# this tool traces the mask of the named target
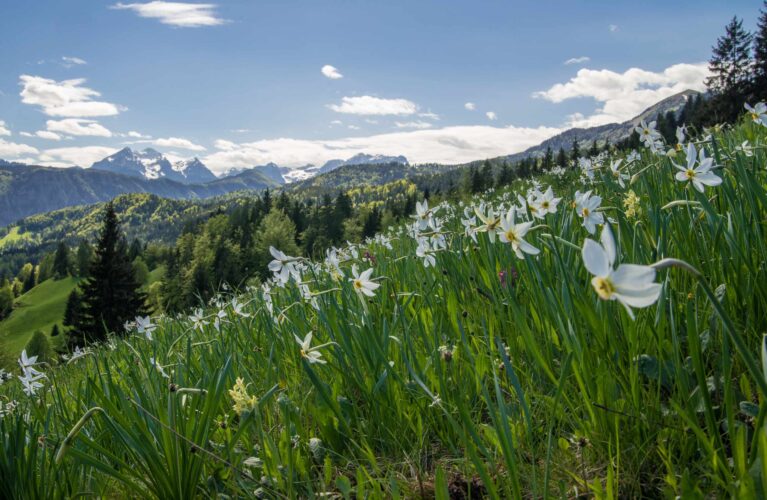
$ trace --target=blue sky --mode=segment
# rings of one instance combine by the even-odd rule
[[[84,166],[124,146],[157,148],[173,158],[199,156],[217,172],[274,161],[291,167],[359,153],[405,154],[412,162],[458,162],[520,151],[571,125],[592,125],[628,119],[655,101],[691,86],[700,88],[711,47],[733,14],[743,18],[748,29],[754,28],[761,1],[600,2],[588,1],[537,2],[424,0],[350,1],[233,0],[207,3],[66,1],[2,2],[0,18],[0,157],[63,167],[78,164]]]

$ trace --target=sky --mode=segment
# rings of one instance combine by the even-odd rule
[[[734,14],[743,19],[746,29],[754,30],[762,1],[647,1],[642,2],[446,0],[221,0],[209,3],[36,0],[1,2],[0,14],[0,158],[58,167],[87,166],[124,147],[157,149],[173,160],[197,156],[216,173],[273,162],[292,168],[360,154],[404,155],[413,163],[458,163],[519,152],[567,128],[625,121],[656,102],[687,88],[702,90],[712,46]]]

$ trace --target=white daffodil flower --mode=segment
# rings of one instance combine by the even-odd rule
[[[411,215],[412,218],[416,219],[419,228],[422,232],[427,229],[431,223],[431,220],[433,215],[433,211],[429,209],[427,199],[422,202],[416,202],[416,215]]]
[[[369,268],[361,273],[358,272],[356,265],[352,265],[352,271],[353,277],[350,279],[356,292],[371,297],[375,296],[374,292],[380,285],[370,280],[373,270],[373,268]]]
[[[616,246],[609,225],[605,225],[600,236],[601,244],[589,239],[585,240],[582,250],[582,256],[585,267],[594,277],[590,282],[601,299],[606,300],[618,300],[626,309],[629,315],[634,318],[632,307],[640,308],[649,306],[658,300],[662,285],[654,282],[656,270],[649,266],[629,264],[621,264],[615,269],[613,268],[616,258]]]
[[[294,334],[295,340],[300,345],[300,355],[311,364],[317,363],[324,364],[327,362],[322,359],[322,353],[319,352],[319,349],[327,345],[325,344],[312,348],[311,343],[313,335],[311,331],[302,339]]]
[[[543,193],[538,192],[538,195],[535,202],[537,209],[533,215],[542,218],[549,214],[556,214],[558,204],[561,200],[561,198],[556,198],[550,185],[547,190]]]
[[[523,252],[532,255],[537,255],[541,251],[523,239],[534,222],[527,222],[516,224],[515,220],[516,216],[516,210],[513,206],[509,211],[506,216],[501,222],[502,231],[500,233],[499,237],[502,242],[511,244],[513,250],[518,258],[524,259]]]
[[[647,147],[651,147],[660,137],[660,133],[655,129],[656,125],[656,121],[653,121],[648,124],[642,119],[640,123],[634,130],[639,134],[641,140]]]
[[[620,166],[622,162],[622,159],[611,162],[610,167],[611,172],[615,181],[622,187],[620,188],[625,188],[625,181],[629,179],[628,175],[620,171]]]
[[[486,232],[491,243],[494,243],[496,234],[500,226],[501,221],[501,217],[496,215],[492,207],[488,207],[487,214],[484,214],[480,207],[475,207],[475,213],[479,219],[484,223],[476,228],[475,229],[476,232]]]
[[[767,105],[763,102],[759,102],[754,107],[750,106],[747,102],[744,106],[749,113],[754,123],[760,124],[767,127]]]
[[[722,183],[722,179],[716,175],[711,170],[713,167],[713,158],[705,158],[705,149],[700,149],[700,158],[693,143],[689,143],[687,150],[687,166],[684,167],[674,164],[679,171],[676,175],[676,180],[684,182],[690,182],[699,192],[703,193],[706,186],[717,186]]]
[[[151,318],[148,316],[143,317],[136,317],[135,321],[137,332],[144,335],[150,342],[152,339],[152,335],[157,326],[151,322]]]
[[[582,194],[577,190],[575,197],[576,210],[583,220],[583,225],[591,235],[595,233],[596,225],[604,223],[604,216],[601,212],[597,212],[602,200],[600,196],[597,195],[591,196],[591,191]]]

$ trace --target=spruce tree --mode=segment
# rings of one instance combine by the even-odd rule
[[[93,255],[93,250],[86,240],[81,240],[76,253],[76,272],[78,277],[86,277],[88,273]]]
[[[127,242],[120,229],[113,204],[109,202],[106,207],[103,225],[98,240],[94,259],[90,267],[88,278],[81,284],[82,308],[80,320],[70,338],[70,344],[79,345],[83,340],[94,341],[104,340],[108,332],[117,333],[124,333],[124,323],[147,313],[145,302],[146,298],[135,278],[132,263],[128,257]]]
[[[66,303],[63,324],[66,327],[75,327],[80,323],[81,307],[81,297],[77,289],[74,289],[69,295]]]
[[[766,0],[757,25],[757,30],[754,39],[753,95],[751,99],[755,102],[763,101],[767,101],[767,0]]]
[[[580,149],[579,144],[577,138],[575,138],[572,143],[571,152],[571,158],[576,164],[577,166],[577,162],[581,155],[580,154]]]
[[[53,266],[54,278],[59,279],[68,276],[70,265],[69,250],[66,244],[63,241],[59,243],[55,254]]]
[[[553,152],[550,146],[548,146],[545,151],[545,152],[542,163],[542,167],[544,170],[548,170],[552,168],[553,164]]]
[[[563,147],[560,147],[560,148],[557,155],[556,164],[561,168],[566,168],[567,166],[567,157],[565,151]]]
[[[714,94],[713,109],[715,119],[719,121],[731,122],[737,119],[740,114],[750,86],[751,68],[750,52],[752,35],[743,29],[742,22],[736,16],[731,21],[725,28],[725,34],[717,40],[709,65],[711,76],[706,79],[707,88]]]

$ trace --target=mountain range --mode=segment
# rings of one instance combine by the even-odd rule
[[[364,182],[366,175],[379,179],[394,179],[425,173],[423,168],[412,168],[404,156],[373,155],[361,153],[346,160],[333,159],[320,166],[311,165],[295,168],[282,167],[274,163],[243,169],[231,169],[218,179],[197,157],[173,163],[161,153],[150,148],[139,151],[125,148],[86,168],[53,168],[0,161],[0,227],[26,216],[67,207],[107,201],[121,194],[134,193],[146,193],[172,199],[206,198],[242,190],[259,190],[295,182],[291,189],[328,190],[343,185]],[[503,157],[511,162],[534,156],[542,156],[549,146],[554,152],[561,147],[568,151],[576,138],[581,144],[610,142],[614,143],[628,136],[641,120],[652,120],[660,114],[680,109],[695,91],[684,91],[659,102],[632,119],[622,123],[609,124],[595,127],[570,129],[522,152]],[[319,177],[337,170],[343,174],[329,184],[322,182]],[[317,176],[320,183],[307,181]]]

